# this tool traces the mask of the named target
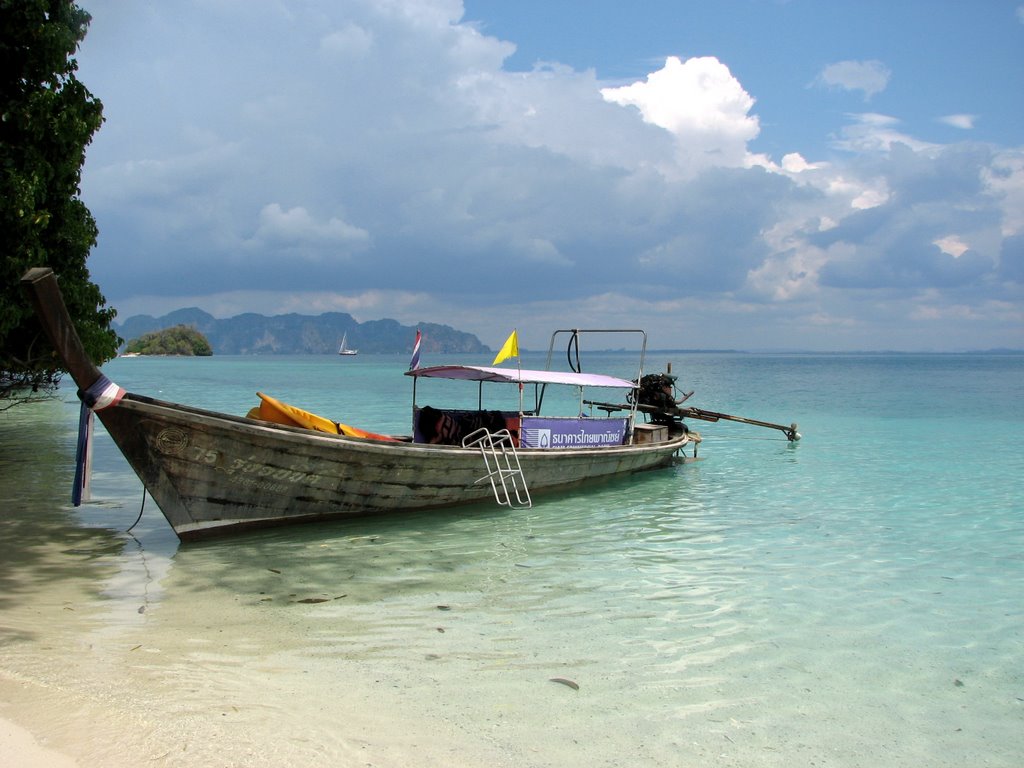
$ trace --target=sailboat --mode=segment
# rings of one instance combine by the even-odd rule
[[[346,341],[347,343],[347,331],[343,336],[339,349],[338,354],[345,356],[353,356],[358,354],[357,350],[347,348]]]

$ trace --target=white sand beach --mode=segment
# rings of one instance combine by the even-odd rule
[[[73,759],[54,750],[41,745],[31,732],[4,718],[0,718],[0,765],[22,768],[79,768],[78,763]]]
[[[131,692],[105,700],[103,694],[19,679],[0,669],[0,766],[7,768],[121,768],[138,765],[174,766],[186,763],[199,768],[226,766],[253,768],[281,768],[307,766],[398,768],[405,766],[512,766],[514,761],[444,723],[412,722],[385,705],[354,707],[336,719],[333,726],[322,721],[303,723],[300,713],[281,719],[228,718],[225,712],[175,717],[173,723],[159,721],[162,712],[138,713],[125,707],[137,707],[141,700]],[[249,702],[255,712],[266,711],[268,702]],[[224,708],[236,715],[234,706]],[[342,713],[331,707],[336,716]]]

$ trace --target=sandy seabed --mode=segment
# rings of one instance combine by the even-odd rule
[[[76,768],[78,764],[74,759],[39,744],[32,733],[5,719],[0,718],[0,764],[7,766],[20,766],[24,768]]]
[[[344,712],[344,720],[324,732],[322,723],[304,727],[300,722],[244,722],[233,705],[207,719],[196,716],[188,724],[177,718],[172,726],[154,721],[138,713],[123,711],[117,702],[99,702],[67,690],[56,690],[0,674],[0,764],[6,768],[116,768],[145,765],[167,766],[188,765],[203,768],[218,766],[265,768],[292,766],[372,766],[376,767],[514,765],[494,750],[459,739],[438,724],[412,723],[370,705]]]

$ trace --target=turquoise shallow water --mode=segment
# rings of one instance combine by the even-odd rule
[[[131,535],[123,533],[138,514],[142,488],[103,434],[98,441],[92,503],[74,511],[68,506],[76,408],[69,400],[0,415],[0,497],[3,507],[0,586],[0,672],[34,691],[41,712],[52,689],[113,724],[87,738],[53,722],[52,740],[85,743],[84,765],[117,765],[126,752],[171,766],[183,740],[199,765],[336,765],[387,764],[389,740],[404,743],[420,764],[574,765],[903,766],[1019,765],[1024,749],[1024,461],[1018,444],[1024,421],[1024,357],[975,355],[651,355],[655,369],[671,360],[695,406],[785,423],[798,421],[805,440],[793,447],[770,432],[733,424],[690,424],[703,433],[702,460],[515,512],[490,507],[270,531],[181,548],[152,505]],[[119,359],[106,366],[108,376],[132,391],[238,413],[255,404],[257,389],[314,411],[376,431],[407,431],[410,398],[404,358]],[[594,370],[625,365],[609,355]],[[550,680],[572,679],[578,691]]]

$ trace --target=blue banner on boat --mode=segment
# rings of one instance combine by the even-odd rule
[[[626,434],[626,418],[580,418],[576,419],[531,417],[523,416],[520,432],[520,443],[521,447],[546,448],[566,448],[595,447],[613,445],[622,445]]]

